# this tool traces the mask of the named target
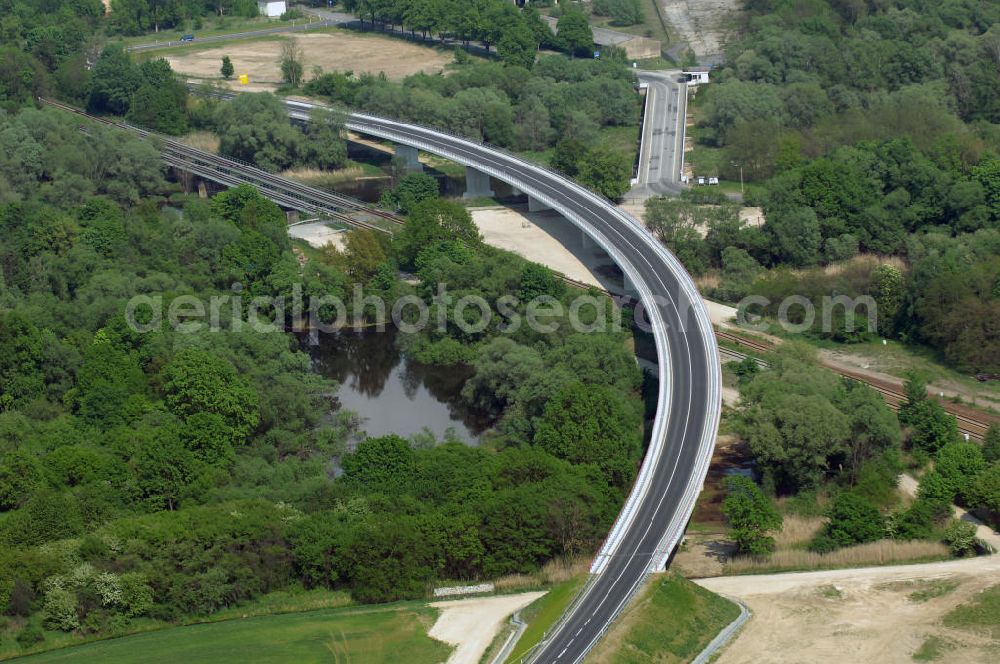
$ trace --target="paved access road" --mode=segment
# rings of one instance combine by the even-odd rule
[[[644,581],[649,570],[661,568],[681,537],[705,477],[717,432],[721,398],[720,366],[710,320],[693,283],[678,261],[639,223],[611,203],[566,178],[496,149],[432,129],[353,113],[346,121],[349,129],[416,147],[490,174],[556,209],[579,227],[612,256],[639,293],[656,340],[661,381],[657,413],[647,454],[632,492],[607,541],[593,564],[591,579],[566,616],[534,653],[533,662],[580,662]],[[287,102],[291,116],[308,121],[309,103]]]
[[[683,146],[687,98],[686,93],[687,86],[680,71],[641,71],[638,79],[647,86],[642,142],[637,184],[633,192],[644,192],[652,195],[672,193],[678,193],[681,189],[680,177],[683,160]]]

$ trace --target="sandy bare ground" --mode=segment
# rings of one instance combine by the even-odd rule
[[[281,83],[279,63],[281,44],[288,39],[295,39],[303,50],[305,70],[309,78],[314,66],[320,66],[326,71],[352,71],[358,74],[365,72],[375,73],[384,72],[391,79],[396,80],[418,72],[437,73],[451,61],[450,57],[433,49],[377,35],[336,31],[325,33],[300,34],[293,37],[278,37],[209,45],[204,48],[188,47],[184,51],[166,57],[174,70],[189,77],[222,81],[220,70],[222,57],[227,54],[233,61],[236,74],[229,86],[251,91],[272,90]],[[237,78],[243,74],[249,74],[250,85],[239,85]]]
[[[516,253],[529,260],[543,264],[575,280],[597,286],[603,286],[599,277],[599,267],[608,263],[608,259],[596,245],[589,243],[585,246],[579,230],[559,215],[552,212],[531,213],[502,207],[469,209],[474,221],[488,244]]]
[[[702,57],[720,55],[723,51],[727,24],[741,4],[736,0],[662,0],[665,20],[673,27],[680,39],[687,43],[697,56]]]
[[[531,213],[507,208],[470,208],[473,219],[488,244],[513,252],[531,261],[540,263],[571,278],[584,283],[607,287],[606,279],[602,276],[608,268],[609,258],[591,241],[584,242],[578,229],[554,212]],[[732,327],[731,321],[736,315],[736,308],[705,300],[712,322],[723,327]]]
[[[753,618],[717,661],[723,664],[850,662],[907,663],[928,636],[944,638],[953,647],[938,662],[994,662],[1000,644],[980,635],[943,627],[939,621],[947,612],[998,581],[1000,555],[939,563],[798,573],[720,577],[695,581],[714,592],[744,600],[753,612]],[[948,593],[919,603],[908,595],[943,579],[959,585]]]
[[[431,637],[457,647],[448,660],[448,664],[478,664],[482,656],[509,616],[544,595],[544,591],[510,595],[435,602],[429,605],[442,611],[437,620],[428,632]]]
[[[322,222],[312,222],[290,226],[289,229],[289,235],[294,239],[300,239],[304,240],[309,244],[314,247],[320,248],[328,244],[332,244],[339,250],[344,250],[345,231],[331,228]]]

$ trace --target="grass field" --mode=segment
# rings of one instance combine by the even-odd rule
[[[944,617],[944,626],[986,633],[994,639],[1000,639],[1000,585],[994,585],[975,596],[972,601],[957,607]]]
[[[687,662],[697,655],[721,630],[738,616],[740,611],[738,606],[674,573],[668,573],[654,578],[642,594],[625,612],[593,652],[590,661],[623,664]]]
[[[419,603],[401,603],[379,607],[333,609],[235,620],[155,631],[38,654],[19,660],[32,664],[90,662],[106,664],[172,664],[178,662],[193,664],[240,661],[269,664],[345,661],[354,664],[381,664],[385,662],[399,662],[436,664],[446,660],[452,648],[426,635],[438,612]]]
[[[520,616],[529,624],[506,660],[507,664],[517,664],[525,654],[541,641],[546,631],[552,627],[563,613],[585,581],[585,575],[558,584],[552,587],[547,594],[537,600],[522,611]]]
[[[188,21],[176,28],[162,30],[148,34],[123,38],[122,41],[129,46],[144,44],[152,44],[169,41],[176,41],[186,34],[194,34],[196,42],[199,37],[217,36],[259,30],[296,25],[311,22],[308,18],[284,21],[279,19],[272,19],[261,17],[252,18],[234,17],[213,17],[202,21],[200,30],[193,21]]]

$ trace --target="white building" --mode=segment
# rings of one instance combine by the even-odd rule
[[[287,11],[286,2],[283,0],[276,1],[268,0],[259,0],[258,4],[259,14],[266,17],[273,18],[279,17]]]
[[[697,85],[709,82],[709,67],[692,67],[683,71],[683,73],[686,78],[688,85]]]

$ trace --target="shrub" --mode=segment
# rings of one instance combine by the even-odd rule
[[[43,603],[43,624],[50,629],[56,629],[64,631],[72,631],[80,627],[75,593],[59,586],[54,586],[45,592]]]
[[[952,552],[955,556],[962,557],[970,556],[975,554],[977,549],[976,532],[976,527],[972,524],[968,522],[955,519],[951,522],[945,531],[942,541],[949,546]]]
[[[34,624],[27,624],[17,635],[16,640],[21,647],[26,649],[40,642],[44,641],[44,634],[41,628]]]
[[[722,504],[722,511],[729,522],[739,552],[752,555],[766,555],[773,552],[775,545],[774,538],[767,534],[773,531],[780,531],[782,526],[782,518],[770,500],[751,479],[741,476],[730,476],[726,482],[728,493]]]
[[[822,552],[830,551],[834,548],[875,541],[883,537],[885,530],[885,522],[877,507],[867,499],[853,492],[844,492],[833,501],[828,513],[830,521],[824,529],[814,540],[810,547],[813,551]]]

